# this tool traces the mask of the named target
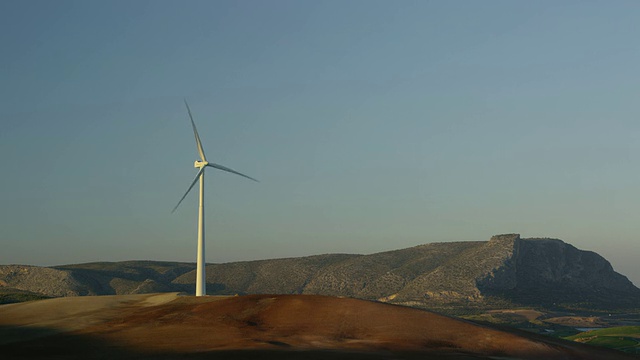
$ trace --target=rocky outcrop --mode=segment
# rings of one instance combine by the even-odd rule
[[[545,239],[520,239],[514,243],[515,249],[513,258],[494,273],[478,282],[478,288],[484,293],[505,297],[519,303],[554,305],[565,303],[581,303],[588,307],[599,304],[614,303],[620,306],[637,306],[640,299],[640,291],[624,276],[614,271],[610,263],[597,253],[581,250],[560,240],[544,238]]]

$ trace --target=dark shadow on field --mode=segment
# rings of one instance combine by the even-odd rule
[[[15,326],[0,326],[0,358],[4,360],[33,359],[66,359],[160,359],[171,360],[175,359],[196,360],[202,359],[233,360],[253,359],[262,360],[272,359],[293,360],[325,360],[369,359],[376,360],[399,359],[411,360],[416,359],[475,360],[488,358],[459,353],[423,352],[399,352],[383,351],[361,352],[355,351],[278,349],[268,350],[225,350],[189,353],[169,352],[151,352],[137,351],[119,344],[110,343],[96,337],[73,333],[61,333],[53,329],[33,327]]]
[[[4,326],[0,325],[0,348],[9,344],[19,342],[27,341],[57,334],[59,331],[54,329],[33,327],[21,326]]]
[[[449,350],[405,351],[392,351],[381,349],[370,351],[332,350],[310,350],[291,348],[287,344],[274,341],[265,342],[280,348],[267,349],[223,350],[196,352],[163,352],[143,351],[121,344],[106,341],[100,337],[71,332],[61,333],[53,329],[41,327],[9,326],[0,326],[0,359],[7,360],[41,359],[48,360],[95,359],[127,359],[196,360],[204,359],[227,360],[265,360],[269,359],[280,360],[362,360],[366,359],[377,360],[415,360],[419,359],[468,360],[497,359],[496,354],[484,356]],[[612,359],[638,359],[629,354],[610,352]],[[552,342],[553,346],[558,346],[569,341],[557,339]],[[579,355],[570,353],[568,359],[580,359]],[[526,334],[535,338],[548,339],[540,335]],[[525,358],[538,358],[532,355]],[[594,347],[594,351],[603,351]]]
[[[229,350],[225,351],[219,351],[196,354],[190,354],[174,359],[186,359],[190,360],[211,359],[236,360],[274,360],[278,359],[287,360],[362,360],[368,359],[375,360],[389,360],[393,359],[404,360],[416,360],[420,359],[431,360],[441,359],[446,360],[473,360],[492,359],[488,357],[480,357],[464,354],[412,352],[387,352],[383,351],[373,352],[361,352],[322,350]]]
[[[4,360],[13,359],[97,359],[136,358],[135,354],[127,350],[93,337],[69,333],[62,333],[58,330],[40,327],[10,326],[0,326],[0,358]]]

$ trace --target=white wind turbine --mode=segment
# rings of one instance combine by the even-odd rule
[[[221,165],[213,163],[209,163],[206,159],[200,139],[189,107],[185,99],[185,105],[187,109],[194,133],[198,152],[200,156],[200,160],[195,160],[194,167],[199,170],[194,180],[173,210],[172,213],[176,210],[181,203],[198,180],[200,180],[199,209],[198,216],[198,235],[197,258],[196,289],[196,296],[201,296],[206,295],[206,274],[205,263],[204,220],[204,171],[206,166],[211,167],[228,172],[233,173],[257,182],[258,180]]]

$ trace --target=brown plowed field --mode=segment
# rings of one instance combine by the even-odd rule
[[[305,295],[260,295],[229,297],[191,297],[173,294],[63,298],[0,306],[0,359],[143,358],[184,359],[435,359],[634,359],[619,352],[526,333],[495,329],[421,310],[355,299]]]

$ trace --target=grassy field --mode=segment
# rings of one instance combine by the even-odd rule
[[[640,326],[623,326],[619,327],[615,327],[588,331],[567,337],[566,339],[588,344],[611,348],[633,354],[640,354]]]
[[[465,319],[480,323],[506,326],[537,333],[587,344],[614,349],[636,355],[640,355],[640,326],[619,326],[625,323],[637,323],[638,314],[631,314],[599,316],[594,316],[593,311],[587,314],[554,313],[527,309],[506,309],[504,310],[490,310],[480,314],[466,315],[460,316]],[[600,329],[582,332],[576,327],[603,327]]]

